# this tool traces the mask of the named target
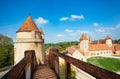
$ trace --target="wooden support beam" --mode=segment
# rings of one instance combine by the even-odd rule
[[[70,76],[70,63],[66,61],[65,62],[65,79],[71,79]]]

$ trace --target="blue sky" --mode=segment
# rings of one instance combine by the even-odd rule
[[[39,28],[42,27],[42,28],[45,33],[45,43],[52,43],[66,41],[79,41],[81,34],[86,33],[90,36],[92,40],[103,39],[108,35],[113,39],[119,39],[120,37],[120,0],[0,0],[0,33],[8,36],[14,39],[16,38],[16,32],[20,27],[27,17],[29,13]]]

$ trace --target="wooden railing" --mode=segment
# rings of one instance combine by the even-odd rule
[[[60,79],[59,74],[59,57],[63,58],[65,61],[65,79],[70,79],[70,64],[71,64],[84,71],[93,76],[97,79],[120,79],[120,75],[117,74],[103,69],[87,63],[71,57],[60,53],[59,52],[57,49],[50,49],[50,52],[48,57],[48,61],[50,68],[52,68],[55,72],[58,77],[57,79]],[[27,51],[25,51],[25,57],[17,64],[6,74],[1,78],[3,79],[32,79],[32,75],[35,68],[37,64],[35,53],[35,51],[31,50]]]
[[[103,69],[87,63],[71,57],[63,54],[62,53],[58,53],[60,52],[56,49],[50,49],[49,55],[49,59],[47,60],[49,60],[49,64],[52,69],[56,72],[56,74],[58,77],[59,79],[59,62],[58,57],[60,57],[64,59],[65,61],[65,79],[70,79],[70,64],[71,64],[84,71],[93,76],[97,79],[120,79],[120,75],[117,74]]]
[[[6,74],[1,78],[4,79],[30,79],[32,76],[33,70],[34,72],[35,67],[37,64],[35,53],[35,51],[33,50],[27,50],[29,51],[25,51],[25,57],[17,64]]]

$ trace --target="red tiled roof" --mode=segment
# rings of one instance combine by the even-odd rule
[[[120,51],[120,44],[116,45],[115,46],[115,51]]]
[[[107,39],[105,40],[111,39],[108,35],[105,39]]]
[[[44,33],[42,29],[40,29],[39,32],[44,35]]]
[[[22,25],[17,32],[21,32],[34,31],[38,31],[39,33],[39,30],[30,16],[29,15]]]
[[[113,49],[106,44],[90,44],[88,50],[92,51],[99,50],[111,50]]]
[[[83,40],[88,40],[87,36],[84,34],[83,33],[80,39],[80,41]]]
[[[73,54],[76,50],[76,46],[72,46],[67,49],[68,53]]]
[[[106,40],[102,39],[100,39],[100,41],[99,39],[97,43],[100,44],[105,44],[106,42]]]
[[[72,54],[77,50],[82,54],[83,54],[82,50],[78,47],[74,46],[72,46],[67,49],[68,53]]]
[[[82,50],[79,48],[77,48],[78,51],[82,54],[83,54]]]

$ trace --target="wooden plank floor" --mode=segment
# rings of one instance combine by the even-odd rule
[[[51,69],[46,65],[40,65],[42,66],[37,66],[35,71],[33,75],[33,79],[57,79],[57,77],[53,70]]]

